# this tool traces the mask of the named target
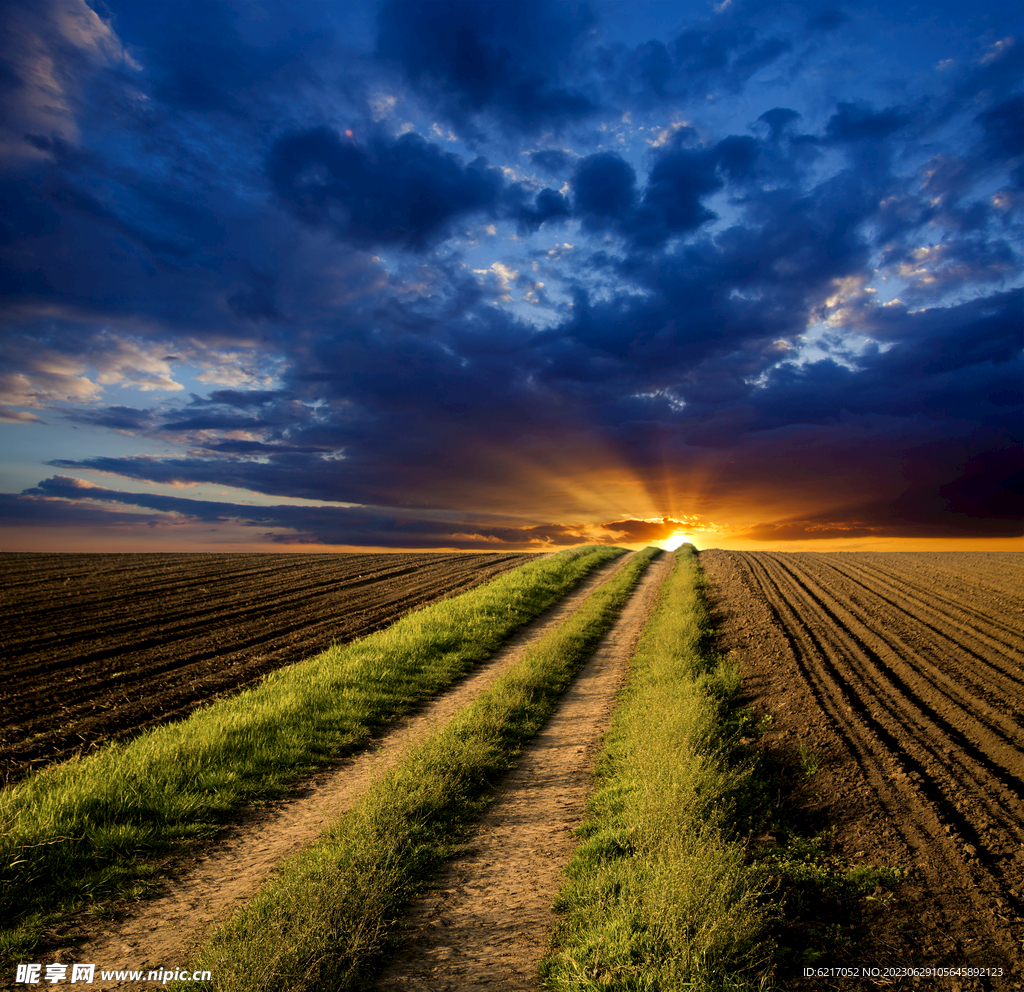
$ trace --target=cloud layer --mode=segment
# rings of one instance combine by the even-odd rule
[[[953,4],[943,24],[904,23],[865,1],[838,9],[761,3],[640,5],[627,33],[613,5],[397,0],[376,7],[327,3],[267,8],[221,3],[148,5],[59,0],[5,5],[0,61],[1,416],[8,438],[38,432],[40,456],[17,469],[35,477],[5,496],[5,519],[80,528],[147,518],[235,521],[275,542],[396,547],[552,547],[583,540],[652,541],[679,531],[777,541],[841,537],[1012,537],[1021,534],[1024,143],[1024,42],[1009,8]],[[260,495],[259,508],[211,498],[224,485]],[[202,499],[169,494],[182,486],[204,486]]]

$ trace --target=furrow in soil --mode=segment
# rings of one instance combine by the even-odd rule
[[[383,628],[411,610],[478,585],[533,558],[528,555],[361,554],[39,555],[0,555],[0,670],[3,674],[0,726],[0,779],[14,781],[28,771],[190,713],[208,701],[252,685],[270,671],[306,658],[336,642],[343,643]]]
[[[987,678],[1002,690],[1017,694],[1024,671],[1020,660],[1024,653],[1024,633],[983,608],[956,602],[946,597],[931,596],[927,598],[897,574],[864,567],[844,557],[829,559],[828,565],[884,603],[907,627],[927,630],[939,637],[946,637],[971,658],[980,678]],[[1013,612],[1024,614],[1024,597],[1012,597],[1019,602]],[[970,590],[970,577],[965,576],[965,583]],[[973,591],[972,599],[979,595]]]
[[[818,562],[813,560],[792,566],[787,558],[780,566],[810,604],[810,615],[825,618],[825,635],[843,633],[831,638],[836,656],[846,663],[847,677],[858,690],[858,698],[866,704],[873,696],[885,701],[877,715],[864,708],[871,719],[881,723],[888,714],[890,723],[886,730],[894,740],[898,727],[910,731],[911,759],[920,766],[919,773],[936,774],[940,748],[964,757],[962,766],[956,770],[982,789],[994,777],[1012,793],[1024,790],[1024,783],[1013,771],[1024,741],[1019,729],[1008,723],[1003,727],[983,717],[985,702],[960,691],[958,705],[956,684],[928,657],[926,645],[912,648],[887,627],[883,603],[873,602],[861,609],[836,597],[813,578]],[[955,665],[956,643],[947,639],[946,652],[935,655],[938,664]],[[833,577],[831,586],[842,596],[842,584]],[[947,739],[957,747],[946,748]]]

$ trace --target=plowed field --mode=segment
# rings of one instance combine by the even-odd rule
[[[125,737],[154,724],[181,717],[216,696],[245,687],[272,670],[389,625],[411,609],[476,586],[533,558],[527,554],[0,554],[0,699],[0,780],[14,780],[32,767],[80,753],[106,740]]]
[[[1010,969],[1008,988],[1019,988],[1024,926],[1021,899],[1024,883],[1024,561],[1020,555],[991,553],[752,553],[704,551],[699,558],[713,584],[713,603],[724,649],[738,651],[751,702],[776,718],[774,737],[818,750],[826,757],[817,788],[850,862],[909,868],[909,881],[899,906],[876,907],[882,915],[861,936],[862,963],[941,965],[999,965]]]

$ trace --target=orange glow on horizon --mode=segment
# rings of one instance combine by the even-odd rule
[[[731,539],[721,534],[708,535],[706,540],[689,533],[651,542],[597,541],[582,534],[577,542],[562,545],[534,542],[486,546],[483,541],[478,548],[446,546],[440,540],[435,547],[403,547],[318,544],[297,540],[292,544],[253,540],[251,530],[222,525],[217,534],[184,528],[178,535],[146,529],[146,533],[68,531],[46,527],[0,527],[0,553],[412,553],[486,551],[520,551],[530,553],[552,553],[574,546],[595,543],[612,543],[635,551],[654,544],[671,552],[670,542],[691,543],[700,550],[794,552],[1001,552],[1024,553],[1024,536],[1013,538],[877,538],[761,542]]]
[[[1024,552],[1024,537],[898,537],[899,524],[873,515],[884,502],[851,504],[849,492],[800,489],[798,500],[785,485],[766,490],[760,476],[737,481],[719,477],[721,466],[712,461],[654,468],[648,477],[600,438],[583,430],[553,451],[534,438],[511,450],[486,447],[482,440],[469,453],[478,470],[468,479],[438,477],[419,511],[411,497],[404,508],[358,506],[358,514],[377,512],[398,522],[391,533],[369,529],[366,545],[332,544],[330,539],[360,540],[359,528],[335,517],[331,527],[317,525],[313,506],[308,520],[292,528],[286,515],[275,518],[262,495],[258,516],[267,515],[267,522],[253,523],[255,507],[226,500],[221,518],[207,523],[181,514],[141,511],[139,524],[124,519],[126,503],[115,504],[122,520],[62,525],[59,521],[0,525],[0,551],[15,552],[364,552],[496,551],[555,552],[570,547],[597,543],[637,549],[653,545],[672,552],[686,542],[699,549],[800,552],[921,551],[981,551]],[[368,543],[391,538],[397,543],[392,547]]]

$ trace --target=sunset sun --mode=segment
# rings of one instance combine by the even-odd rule
[[[665,551],[674,551],[687,542],[693,543],[692,535],[676,533],[660,544]]]

